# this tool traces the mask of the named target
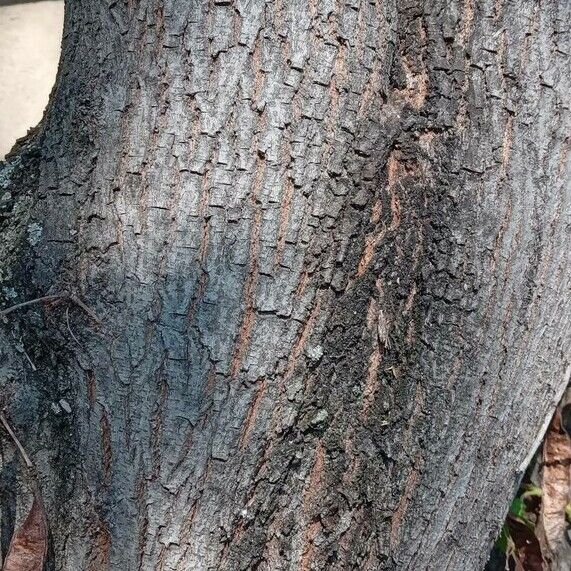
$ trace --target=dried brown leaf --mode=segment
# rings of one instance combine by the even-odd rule
[[[560,544],[564,541],[566,527],[565,508],[570,501],[571,483],[571,440],[569,436],[562,428],[560,410],[557,410],[545,439],[543,451],[542,485],[543,495],[540,519],[542,530],[543,540],[550,552],[555,552]]]
[[[13,536],[10,545],[3,567],[3,571],[43,571],[46,559],[48,540],[47,522],[44,508],[41,499],[35,495],[31,508],[25,520]]]

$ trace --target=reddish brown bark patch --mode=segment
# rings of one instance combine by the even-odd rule
[[[44,567],[47,551],[47,541],[48,533],[46,516],[42,502],[36,495],[29,512],[21,527],[17,530],[12,538],[7,556],[4,564],[3,571],[42,571]]]

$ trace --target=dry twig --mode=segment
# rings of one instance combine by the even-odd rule
[[[3,412],[0,412],[0,421],[18,449],[28,469],[33,469],[33,464],[25,450],[23,446],[18,439],[6,418]]]
[[[17,310],[31,305],[48,301],[54,301],[66,297],[61,294],[55,294],[37,298],[11,306],[4,310],[0,311],[0,317],[3,317]]]
[[[16,304],[0,311],[0,317],[4,317],[17,310],[23,308],[36,304],[44,302],[60,300],[67,300],[75,304],[81,309],[99,325],[102,323],[100,318],[96,315],[94,311],[90,308],[76,296],[66,293],[61,293],[59,294],[47,295],[24,302]]]

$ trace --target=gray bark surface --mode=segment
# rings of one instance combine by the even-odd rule
[[[126,1],[67,3],[61,66],[48,111],[35,137],[21,145],[0,169],[2,192],[0,263],[4,306],[64,292],[81,300],[101,318],[100,326],[70,298],[25,307],[6,316],[0,331],[0,376],[4,406],[38,471],[51,535],[50,570],[139,570],[482,569],[528,456],[567,383],[571,343],[569,138],[569,2],[418,0]],[[2,438],[2,548],[5,553],[14,524],[26,510],[26,482],[12,443]]]

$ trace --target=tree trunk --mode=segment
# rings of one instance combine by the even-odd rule
[[[527,461],[568,380],[571,339],[569,141],[569,1],[527,1],[235,0],[123,0],[110,2],[67,2],[62,60],[50,105],[37,134],[18,148],[0,169],[2,189],[0,262],[4,307],[50,295],[63,296],[6,314],[0,333],[3,405],[38,472],[50,531],[50,570],[164,570],[481,569]],[[2,439],[2,546],[5,553],[14,527],[29,505],[26,476],[10,441]]]

